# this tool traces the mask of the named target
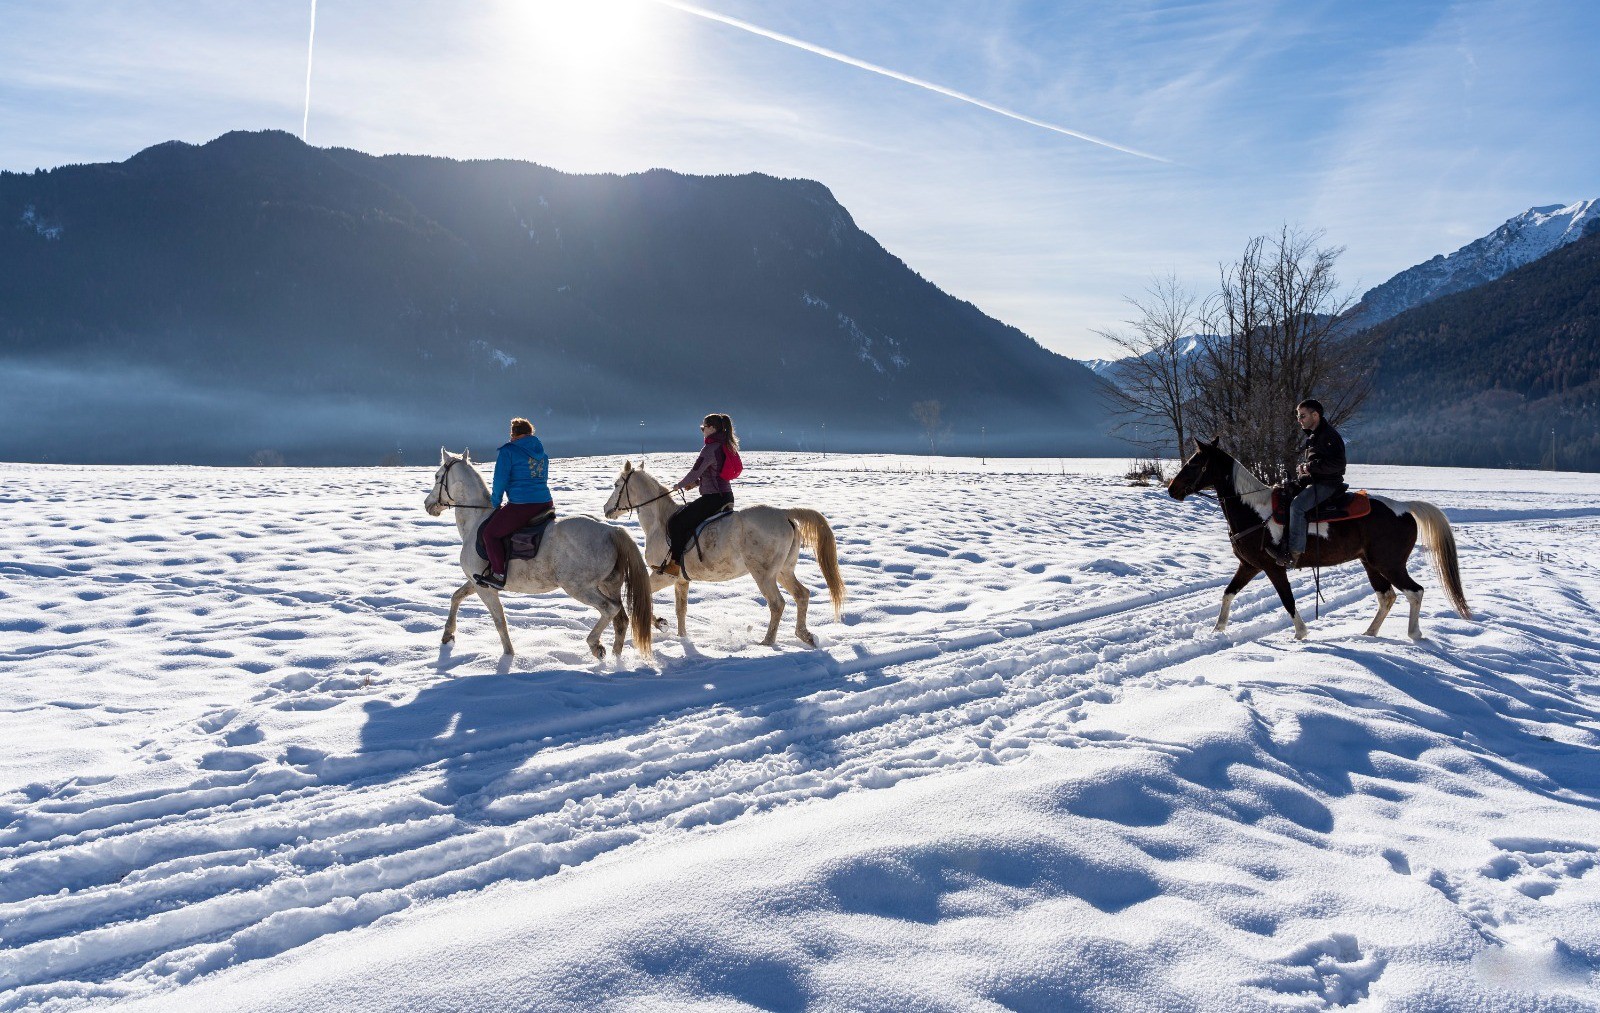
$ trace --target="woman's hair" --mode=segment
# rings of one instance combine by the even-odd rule
[[[711,426],[715,432],[722,434],[726,443],[736,451],[740,449],[739,442],[734,430],[734,426],[730,416],[726,414],[718,414],[714,413],[706,415],[702,424]]]
[[[511,420],[510,425],[510,434],[513,439],[533,434],[535,430],[533,425],[525,418],[518,417]]]

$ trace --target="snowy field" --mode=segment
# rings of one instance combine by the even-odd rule
[[[589,658],[582,640],[593,613],[560,596],[507,598],[517,656],[505,659],[481,604],[468,600],[456,643],[439,646],[449,592],[460,582],[455,525],[422,511],[433,469],[269,470],[0,465],[0,1010],[127,1006],[135,1009],[1271,1010],[1587,1010],[1600,1008],[1600,485],[1597,476],[1354,466],[1352,480],[1389,496],[1437,503],[1455,523],[1472,622],[1453,615],[1423,555],[1411,567],[1426,589],[1421,643],[1406,641],[1403,599],[1379,639],[1361,637],[1375,604],[1359,567],[1323,572],[1321,617],[1313,620],[1310,576],[1295,578],[1312,636],[1299,644],[1264,578],[1239,595],[1227,634],[1211,629],[1232,561],[1215,503],[1122,484],[1123,461],[994,461],[749,454],[741,501],[817,507],[833,521],[850,596],[842,624],[831,620],[815,561],[802,558],[820,650],[797,643],[787,614],[777,648],[757,647],[767,615],[751,582],[694,588],[688,641],[659,636],[656,665]],[[599,513],[621,458],[556,461],[553,485],[563,511]],[[690,458],[653,454],[650,470],[676,478]]]

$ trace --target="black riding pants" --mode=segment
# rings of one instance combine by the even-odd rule
[[[704,494],[677,510],[668,520],[669,557],[681,564],[683,552],[698,525],[735,500],[731,492],[726,494],[714,493]]]

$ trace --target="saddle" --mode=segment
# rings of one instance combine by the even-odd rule
[[[688,545],[683,552],[683,558],[687,559],[688,549],[693,548],[698,559],[703,562],[704,558],[703,550],[700,545],[701,533],[709,526],[718,521],[732,516],[734,511],[734,504],[727,504],[696,527]]]
[[[1307,514],[1307,523],[1329,523],[1360,518],[1371,512],[1371,501],[1366,490],[1351,491],[1347,490],[1324,501]],[[1272,519],[1279,524],[1288,525],[1290,503],[1299,490],[1274,487],[1272,498]]]
[[[522,528],[514,532],[506,538],[507,559],[534,559],[537,555],[548,527],[556,519],[556,511],[552,509],[535,518]],[[479,557],[487,561],[483,528],[490,518],[486,518],[480,525],[476,533],[475,548]]]

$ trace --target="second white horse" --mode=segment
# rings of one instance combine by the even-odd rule
[[[806,623],[810,592],[794,575],[799,551],[803,546],[813,550],[829,591],[836,621],[845,599],[845,585],[838,566],[835,536],[826,518],[816,510],[758,505],[735,510],[731,518],[719,519],[703,528],[697,543],[684,551],[684,578],[656,574],[651,582],[655,589],[674,584],[678,636],[686,636],[687,593],[690,580],[724,582],[748,574],[753,577],[768,605],[771,620],[763,644],[772,646],[785,608],[780,585],[794,597],[797,611],[795,635],[810,647],[817,644]],[[625,462],[604,509],[610,520],[637,509],[645,534],[645,556],[652,561],[664,558],[667,551],[667,521],[677,507],[666,486],[630,461]]]

